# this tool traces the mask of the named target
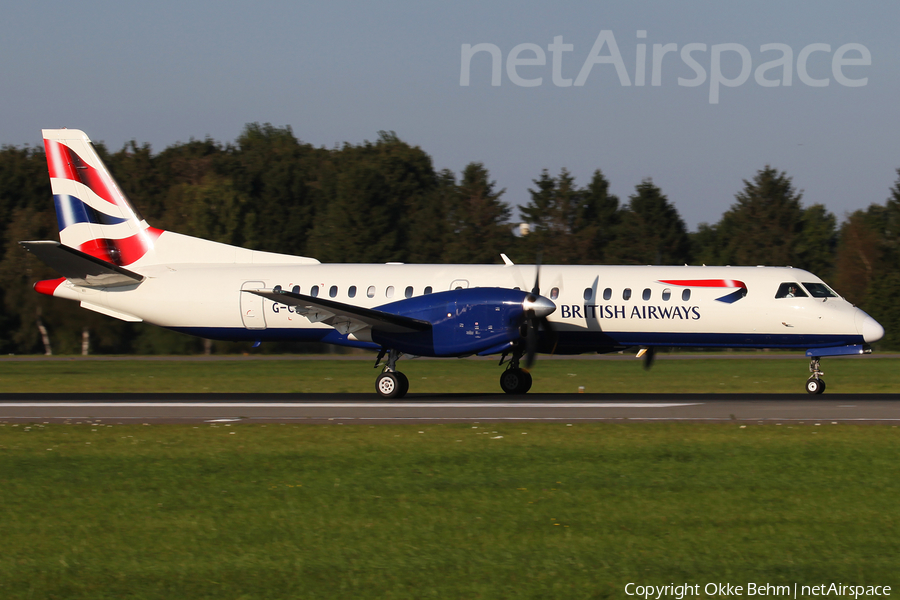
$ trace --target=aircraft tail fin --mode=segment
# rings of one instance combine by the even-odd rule
[[[43,134],[46,156],[59,229],[60,240],[62,244],[119,267],[135,263],[153,250],[155,242],[163,232],[150,226],[131,204],[100,158],[87,135],[83,131],[66,129],[44,129]]]

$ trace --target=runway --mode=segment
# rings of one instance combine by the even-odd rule
[[[900,423],[900,394],[828,394],[817,397],[795,394],[536,394],[518,396],[499,394],[412,394],[401,400],[387,401],[370,394],[0,394],[0,422],[53,422],[96,421],[123,423],[194,423],[221,420],[256,422],[367,423],[510,421],[584,422],[589,421],[627,422],[672,421],[720,422],[727,421],[772,423],[789,422],[813,424],[823,422]]]

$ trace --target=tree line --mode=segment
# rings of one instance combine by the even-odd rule
[[[611,194],[608,180],[599,168],[583,186],[564,168],[556,175],[544,169],[532,182],[529,201],[519,209],[527,236],[512,221],[513,209],[483,163],[471,162],[460,172],[436,169],[428,153],[399,139],[393,132],[381,132],[375,141],[330,148],[315,147],[296,138],[290,127],[249,123],[237,140],[226,145],[211,139],[179,143],[154,154],[148,144],[129,143],[114,153],[97,143],[97,150],[133,203],[154,226],[225,243],[274,252],[315,257],[323,262],[498,263],[503,252],[519,263],[533,262],[539,253],[547,264],[663,264],[789,265],[813,271],[883,324],[887,333],[879,348],[900,347],[900,310],[892,293],[900,290],[900,174],[887,199],[838,219],[821,204],[806,204],[787,173],[765,164],[736,190],[734,202],[717,223],[702,223],[691,233],[672,202],[650,178],[640,181],[626,200]],[[0,149],[0,288],[4,309],[0,319],[0,353],[79,353],[83,349],[101,353],[191,353],[211,350],[210,344],[150,326],[123,323],[35,293],[30,287],[36,280],[58,276],[16,245],[19,240],[57,238],[57,228],[43,148],[6,146]],[[217,353],[245,350],[241,345],[215,343]],[[271,345],[270,351],[289,349],[283,345]]]

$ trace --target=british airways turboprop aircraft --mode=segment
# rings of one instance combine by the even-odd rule
[[[399,399],[409,390],[409,381],[396,367],[400,356],[459,357],[473,355],[501,355],[501,388],[508,393],[526,393],[533,383],[528,371],[537,353],[570,354],[640,348],[638,355],[650,360],[656,347],[713,347],[806,349],[811,374],[805,385],[809,394],[823,393],[825,386],[819,362],[821,357],[867,353],[885,331],[873,318],[847,302],[811,272],[787,267],[598,266],[516,265],[504,255],[504,265],[320,264],[316,259],[249,250],[153,228],[132,206],[98,156],[87,135],[77,130],[43,130],[44,142],[61,241],[24,241],[19,243],[64,276],[34,284],[41,294],[78,301],[83,308],[126,321],[150,323],[203,338],[255,342],[274,340],[315,341],[379,351],[376,367],[387,357],[375,385],[379,395]]]

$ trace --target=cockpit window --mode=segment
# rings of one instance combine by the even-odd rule
[[[839,297],[830,287],[823,283],[814,283],[804,282],[803,285],[812,297],[817,298],[822,298]]]
[[[792,282],[787,282],[780,285],[774,298],[784,298],[807,297],[807,293],[802,289],[798,283]]]

